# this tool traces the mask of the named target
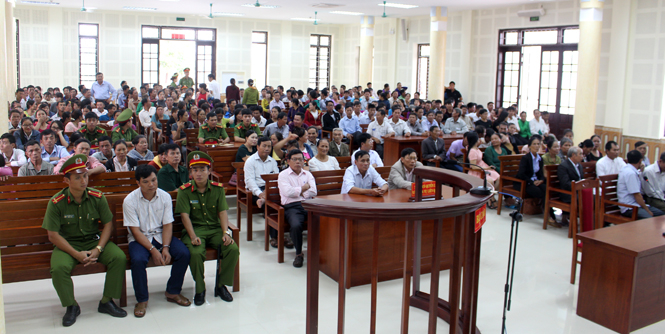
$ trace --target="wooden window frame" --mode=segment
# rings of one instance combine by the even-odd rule
[[[316,56],[316,74],[314,82],[316,83],[316,87],[311,88],[322,88],[321,84],[322,84],[321,80],[319,76],[320,68],[320,60],[321,49],[325,47],[328,51],[327,60],[326,58],[327,66],[327,81],[323,87],[330,87],[331,75],[330,77],[331,71],[332,39],[332,35],[318,34],[310,34],[310,38],[315,36],[317,39],[317,44],[310,44],[310,48],[315,47],[317,51]],[[326,37],[330,40],[327,46],[321,45],[321,37]],[[308,84],[312,78],[309,78],[308,74]]]

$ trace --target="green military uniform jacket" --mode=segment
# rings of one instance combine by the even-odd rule
[[[126,130],[123,130],[120,126],[113,130],[112,135],[112,142],[116,142],[118,140],[123,139],[127,142],[131,142],[134,137],[138,136],[138,133],[134,130],[131,127]]]
[[[217,124],[215,128],[211,129],[208,125],[208,123],[206,123],[199,128],[198,138],[203,138],[204,141],[211,140],[216,140],[220,139],[224,140],[228,138],[228,135],[225,128],[223,124]]]
[[[245,138],[245,133],[247,129],[247,128],[243,123],[240,124],[234,128],[234,136],[240,138]],[[258,124],[256,124],[252,123],[249,127],[249,129],[253,130],[260,138],[262,135],[262,133]]]
[[[194,80],[190,77],[184,77],[180,79],[179,84],[181,86],[185,86],[188,88],[193,88],[194,84]]]
[[[165,164],[158,172],[158,187],[163,190],[169,192],[177,189],[182,185],[188,182],[189,178],[188,172],[187,168],[183,166],[179,166],[177,171],[169,164]]]
[[[208,226],[212,227],[216,226],[221,228],[219,216],[218,213],[229,209],[225,196],[225,190],[221,184],[213,181],[208,181],[205,192],[201,193],[197,190],[195,182],[186,183],[179,187],[176,204],[175,213],[184,213],[188,214],[194,228]]]
[[[102,192],[92,188],[88,188],[84,195],[80,204],[76,203],[68,188],[65,188],[53,196],[48,204],[42,227],[49,231],[57,232],[65,239],[69,242],[77,242],[97,239],[99,235],[99,222],[105,224],[111,222],[113,216],[110,210],[106,199]]]
[[[93,130],[91,131],[85,126],[78,130],[83,136],[85,139],[89,140],[92,144],[96,144],[97,143],[99,138],[107,135],[106,130],[98,126]]]

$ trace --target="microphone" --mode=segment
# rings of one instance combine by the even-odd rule
[[[489,195],[492,193],[492,189],[487,186],[487,177],[483,177],[484,182],[483,186],[481,186],[471,189],[470,192],[471,194],[485,196]],[[468,163],[462,162],[457,162],[460,164],[474,166],[480,168],[486,175],[487,176],[488,172],[482,168],[482,167],[475,164]]]
[[[645,175],[643,175],[643,177],[644,181],[648,184],[651,189],[652,192],[657,195],[658,193],[650,183],[647,176]]]

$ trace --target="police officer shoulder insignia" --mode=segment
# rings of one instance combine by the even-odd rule
[[[52,199],[53,204],[56,204],[64,198],[65,198],[65,194],[60,194],[60,195]]]
[[[211,183],[210,181],[211,185],[219,187],[223,187],[223,184],[222,184],[218,182],[211,181]]]
[[[191,182],[187,183],[186,183],[180,186],[179,188],[182,190],[184,190],[191,186]]]
[[[99,133],[106,133],[106,131],[104,129],[100,128],[98,128],[97,131]]]
[[[101,198],[102,197],[102,193],[98,190],[94,189],[88,189],[88,194],[97,198]]]

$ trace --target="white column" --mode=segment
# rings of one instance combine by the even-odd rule
[[[445,80],[444,76],[445,72],[446,42],[447,32],[447,7],[431,7],[431,14],[430,37],[430,61],[429,70],[428,93],[428,100],[444,99]]]
[[[373,74],[373,63],[374,41],[374,16],[364,16],[361,18],[360,41],[359,77],[359,85],[364,87],[368,82],[372,82]]]
[[[577,86],[576,93],[575,114],[573,120],[573,130],[577,138],[589,138],[595,133],[596,109],[598,90],[598,81],[602,31],[603,1],[595,0],[582,0],[580,6],[580,36],[578,46],[579,55],[578,58]]]

